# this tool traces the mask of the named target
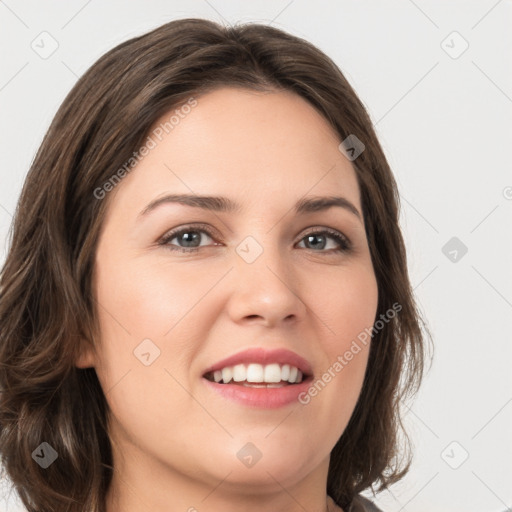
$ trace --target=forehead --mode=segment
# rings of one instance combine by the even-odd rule
[[[290,91],[271,91],[263,92],[235,87],[223,87],[195,98],[196,106],[181,113],[180,107],[164,114],[155,124],[152,131],[159,127],[167,132],[172,131],[176,142],[188,142],[197,149],[205,149],[213,144],[221,151],[229,150],[230,155],[248,159],[257,156],[263,157],[267,154],[275,155],[276,149],[281,148],[283,153],[292,149],[296,151],[301,147],[303,154],[328,143],[337,145],[339,137],[323,116],[306,100]],[[166,124],[172,116],[176,125],[165,130]]]
[[[172,192],[216,195],[236,198],[242,203],[264,204],[270,208],[286,203],[289,196],[293,203],[305,195],[333,195],[342,193],[359,207],[359,192],[355,170],[338,148],[341,139],[328,122],[314,107],[301,97],[289,91],[263,92],[231,87],[224,87],[195,97],[195,106],[186,109],[174,108],[164,114],[155,122],[148,135],[154,147],[139,162],[128,176],[124,178],[116,193],[138,204],[161,194]]]

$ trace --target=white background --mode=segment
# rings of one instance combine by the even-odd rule
[[[511,282],[512,154],[512,69],[510,65],[512,2],[503,0],[444,1],[420,0],[373,1],[295,0],[246,2],[221,0],[181,1],[23,1],[0,0],[0,265],[5,260],[8,230],[25,175],[56,110],[79,76],[110,48],[175,18],[202,17],[226,23],[252,21],[270,24],[311,41],[336,61],[367,107],[397,179],[402,200],[401,221],[408,248],[410,275],[420,305],[428,321],[435,341],[435,359],[424,385],[406,418],[416,448],[414,465],[405,480],[373,499],[386,512],[464,512],[503,511],[512,506],[512,392],[510,383],[512,286]],[[41,58],[30,45],[41,44],[41,32],[46,31],[59,43],[56,51],[46,59]],[[23,510],[4,481],[4,495],[0,497],[0,511],[18,512]],[[454,263],[441,250],[455,236],[469,249],[463,257],[459,248]]]

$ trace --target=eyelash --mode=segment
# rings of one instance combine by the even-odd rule
[[[172,231],[161,238],[158,245],[166,246],[166,248],[172,251],[178,251],[184,253],[193,253],[204,247],[186,248],[169,245],[170,240],[184,233],[191,232],[203,232],[213,239],[214,239],[214,234],[211,229],[205,226],[185,226],[185,227]],[[349,239],[339,232],[329,228],[323,228],[323,229],[306,233],[299,242],[302,242],[307,236],[324,234],[328,234],[338,243],[339,247],[338,249],[332,249],[327,251],[323,250],[317,251],[311,248],[310,250],[314,252],[323,253],[332,255],[345,252],[346,254],[352,250],[352,245]]]

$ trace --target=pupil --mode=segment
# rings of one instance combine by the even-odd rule
[[[323,238],[323,243],[320,243],[321,248],[323,249],[325,246],[325,237],[321,235],[313,234],[315,235],[308,235],[308,244],[311,240],[312,239],[319,238]],[[318,248],[318,243],[317,246]]]
[[[196,243],[197,242],[199,238],[199,233],[195,232],[187,232],[183,234],[182,233],[181,238],[185,240],[185,244],[195,241],[193,239],[195,238]],[[190,233],[193,233],[192,237],[191,235],[190,237]],[[189,247],[187,244],[186,247]]]

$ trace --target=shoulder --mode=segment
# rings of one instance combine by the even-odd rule
[[[376,506],[373,502],[366,498],[360,495],[356,495],[353,499],[350,507],[348,512],[384,512]]]

